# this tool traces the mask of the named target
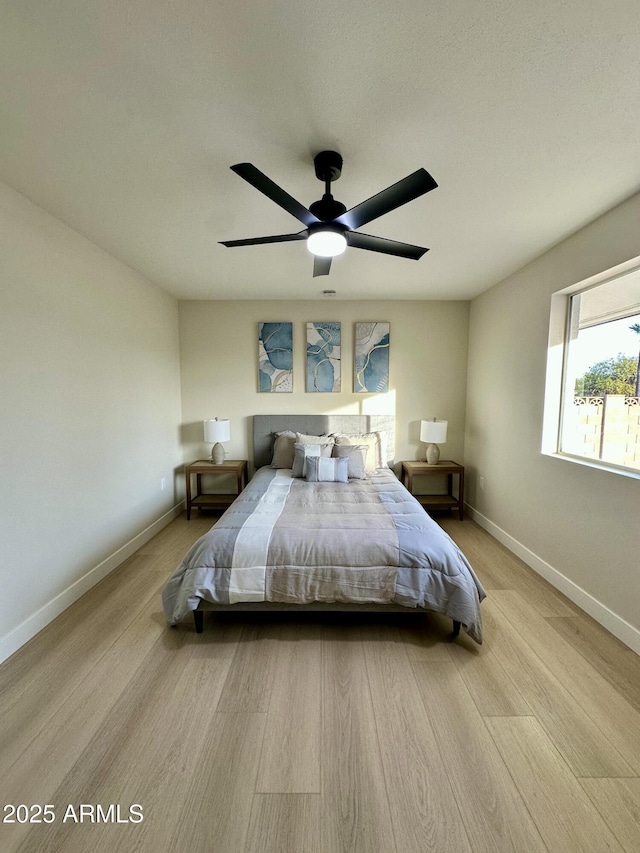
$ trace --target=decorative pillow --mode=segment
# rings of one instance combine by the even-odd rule
[[[366,445],[368,448],[366,463],[366,473],[369,474],[380,468],[387,467],[386,454],[386,433],[376,432],[356,435],[338,435],[334,436],[336,445]]]
[[[369,448],[365,445],[334,445],[332,449],[332,457],[337,458],[346,458],[348,461],[348,477],[351,479],[364,479],[367,477],[366,468],[366,460]]]
[[[311,435],[296,433],[296,443],[304,444],[323,445],[333,445],[335,442],[334,436],[324,435]]]
[[[335,482],[348,483],[348,460],[346,457],[342,458],[327,458],[319,456],[308,456],[306,460],[307,469],[306,472],[306,480],[309,482]]]
[[[317,445],[294,443],[294,460],[292,466],[292,476],[300,478],[306,475],[307,466],[306,463],[309,456],[330,457],[332,445]]]
[[[380,431],[376,433],[379,437],[380,442],[381,458],[381,467],[385,468],[389,467],[388,450],[388,433],[385,431]]]
[[[294,460],[294,445],[296,437],[295,432],[286,429],[285,431],[274,433],[275,437],[271,468],[292,468]]]

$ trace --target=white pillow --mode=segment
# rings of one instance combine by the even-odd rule
[[[296,433],[296,443],[302,444],[325,445],[333,445],[335,442],[334,436],[324,435],[312,435]]]
[[[363,445],[368,447],[366,462],[366,472],[369,474],[380,468],[388,467],[387,463],[386,452],[387,437],[385,432],[372,432],[370,433],[355,435],[347,435],[339,434],[334,436],[336,445]]]

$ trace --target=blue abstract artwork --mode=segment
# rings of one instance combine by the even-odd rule
[[[386,322],[360,322],[355,324],[354,383],[354,392],[389,392],[389,366],[390,324]]]
[[[293,339],[291,322],[278,323],[268,322],[260,322],[259,327],[259,392],[292,392],[293,388],[292,368],[293,364]]]
[[[341,324],[337,322],[308,322],[307,327],[307,392],[339,392],[341,388]]]

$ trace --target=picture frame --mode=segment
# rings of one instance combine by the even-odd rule
[[[293,391],[293,324],[289,322],[259,322],[258,327],[258,392],[263,393],[289,393]]]
[[[354,393],[386,393],[389,389],[390,322],[357,322],[355,325],[354,344]]]
[[[306,359],[307,393],[320,393],[324,392],[335,393],[341,391],[341,322],[307,322]]]

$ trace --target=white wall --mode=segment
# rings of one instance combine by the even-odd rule
[[[174,491],[174,476],[182,461],[177,301],[9,188],[0,183],[0,445],[2,452],[0,487],[0,660],[7,656],[141,543],[145,530],[171,512],[178,499]],[[162,477],[168,482],[164,492],[159,488]]]
[[[463,448],[468,319],[468,302],[310,300],[306,301],[204,301],[180,303],[180,333],[185,462],[209,456],[210,448],[202,439],[202,419],[215,417],[230,418],[232,439],[226,446],[228,458],[251,458],[251,416],[256,413],[396,413],[396,460],[424,458],[425,446],[419,442],[419,419],[435,416],[449,420],[448,441],[442,448],[442,457],[461,461]],[[356,321],[390,321],[390,394],[353,394],[353,328]],[[292,393],[258,393],[257,338],[259,321],[292,321],[294,336],[294,389]],[[338,393],[306,393],[306,323],[310,321],[340,321],[342,325],[342,391]]]
[[[442,455],[467,464],[467,498],[477,519],[632,647],[640,650],[640,555],[638,532],[640,481],[542,456],[540,449],[550,294],[637,255],[640,195],[631,199],[471,303],[429,301],[216,301],[180,303],[0,183],[0,445],[3,455],[0,482],[0,661],[105,574],[172,515],[183,493],[182,462],[208,455],[200,422],[209,416],[229,417],[232,429],[227,456],[250,459],[251,415],[260,412],[396,412],[396,459],[423,458],[419,419],[434,416],[448,419],[450,430]],[[352,393],[353,325],[357,320],[388,320],[391,324],[391,394],[363,395]],[[305,391],[305,323],[311,320],[342,321],[343,391],[338,394],[310,394]],[[257,324],[267,320],[288,320],[294,323],[294,393],[257,393]],[[476,488],[481,474],[486,489]]]
[[[482,524],[629,645],[640,652],[640,480],[540,455],[550,298],[552,293],[639,255],[640,196],[635,196],[471,302],[465,456],[468,476],[467,497]],[[478,489],[478,477],[484,477],[485,490]]]

